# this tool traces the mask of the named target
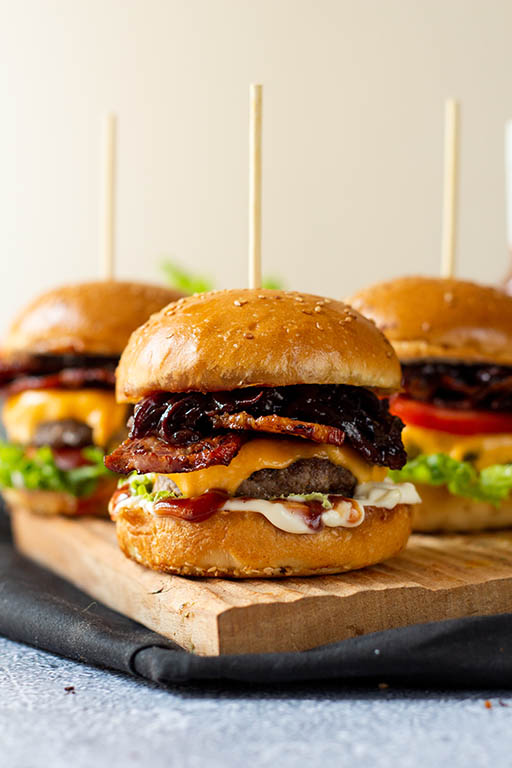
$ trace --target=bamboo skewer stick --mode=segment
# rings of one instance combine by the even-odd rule
[[[459,154],[459,103],[452,99],[448,99],[445,105],[444,163],[443,221],[442,240],[441,276],[445,278],[454,277],[456,264],[456,241],[458,176]]]
[[[512,253],[512,119],[505,124],[505,182],[506,186],[505,190],[506,194],[506,223],[507,247],[510,253]]]
[[[253,83],[250,87],[250,115],[249,138],[249,287],[255,289],[261,288],[261,223],[262,219],[261,202],[262,194],[261,190],[262,180],[262,93],[263,85]]]
[[[112,114],[107,114],[103,117],[102,125],[101,184],[100,217],[100,269],[104,280],[114,280],[115,268],[115,221],[116,173],[116,116]]]

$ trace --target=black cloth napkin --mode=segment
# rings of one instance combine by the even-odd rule
[[[306,652],[202,657],[184,651],[170,641],[97,602],[67,582],[19,555],[13,547],[7,516],[0,511],[0,635],[82,662],[123,672],[165,685],[203,681],[235,681],[263,685],[311,681],[329,681],[355,685],[373,681],[392,682],[413,686],[512,688],[512,614],[470,618],[419,625],[358,637]]]

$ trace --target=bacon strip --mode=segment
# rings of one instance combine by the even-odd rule
[[[240,412],[233,414],[222,413],[210,415],[215,428],[222,428],[238,430],[253,430],[293,436],[319,443],[325,443],[340,446],[345,442],[345,432],[337,427],[302,421],[275,415],[261,416],[256,418],[245,412]]]
[[[44,375],[22,376],[11,381],[3,390],[3,394],[11,395],[32,389],[45,389],[52,388],[77,389],[86,386],[115,387],[115,371],[104,368],[68,368],[55,373]]]
[[[186,446],[171,445],[157,437],[151,436],[126,440],[105,458],[105,464],[111,471],[121,474],[126,474],[135,470],[140,473],[154,472],[167,474],[199,470],[215,465],[228,465],[237,454],[248,436],[234,433],[229,433],[200,440]]]

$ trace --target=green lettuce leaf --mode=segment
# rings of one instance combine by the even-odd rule
[[[127,485],[131,495],[140,497],[148,501],[154,502],[167,498],[176,498],[177,494],[169,490],[153,491],[154,484],[156,477],[155,473],[140,474],[133,472],[126,478],[121,478],[118,484],[119,488]]]
[[[103,464],[104,452],[99,448],[92,446],[83,449],[82,454],[91,464],[68,470],[59,469],[55,462],[52,450],[47,445],[38,449],[30,457],[26,455],[24,447],[19,445],[8,443],[0,443],[0,487],[6,487],[33,490],[48,490],[68,493],[77,497],[83,497],[91,495],[95,490],[100,479],[113,475]]]
[[[279,277],[267,275],[262,278],[262,288],[272,290],[280,290],[284,288],[283,281]]]
[[[456,460],[442,453],[428,455],[422,454],[411,460],[400,470],[391,470],[388,475],[396,482],[402,482],[407,481],[437,486],[445,485],[450,493],[479,501],[487,501],[498,506],[500,502],[507,498],[512,490],[512,464],[494,465],[484,469],[479,472],[468,462]]]
[[[175,261],[166,258],[161,264],[161,269],[164,274],[166,279],[170,286],[182,291],[187,294],[201,293],[214,289],[214,283],[209,277],[197,275],[185,269]],[[278,277],[269,275],[262,278],[262,288],[276,290],[284,288],[283,281]]]
[[[180,265],[173,261],[166,259],[161,263],[161,268],[164,273],[167,280],[171,286],[188,294],[200,293],[208,291],[213,288],[213,283],[209,278],[200,276],[183,269]]]

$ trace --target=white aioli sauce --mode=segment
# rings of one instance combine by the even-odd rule
[[[327,527],[339,527],[352,528],[362,524],[365,517],[365,508],[370,506],[391,509],[400,504],[418,504],[421,500],[412,482],[396,484],[389,480],[379,482],[370,482],[357,485],[353,501],[340,496],[340,501],[334,503],[332,508],[324,510],[321,516],[321,523]],[[301,501],[292,498],[289,502],[284,501],[270,501],[259,499],[248,499],[236,498],[228,499],[219,510],[232,511],[244,510],[261,514],[276,527],[286,532],[298,534],[315,534],[314,530],[308,526],[300,510]],[[155,514],[154,503],[137,496],[121,497],[112,508],[113,518],[123,508],[141,508],[148,513]]]

